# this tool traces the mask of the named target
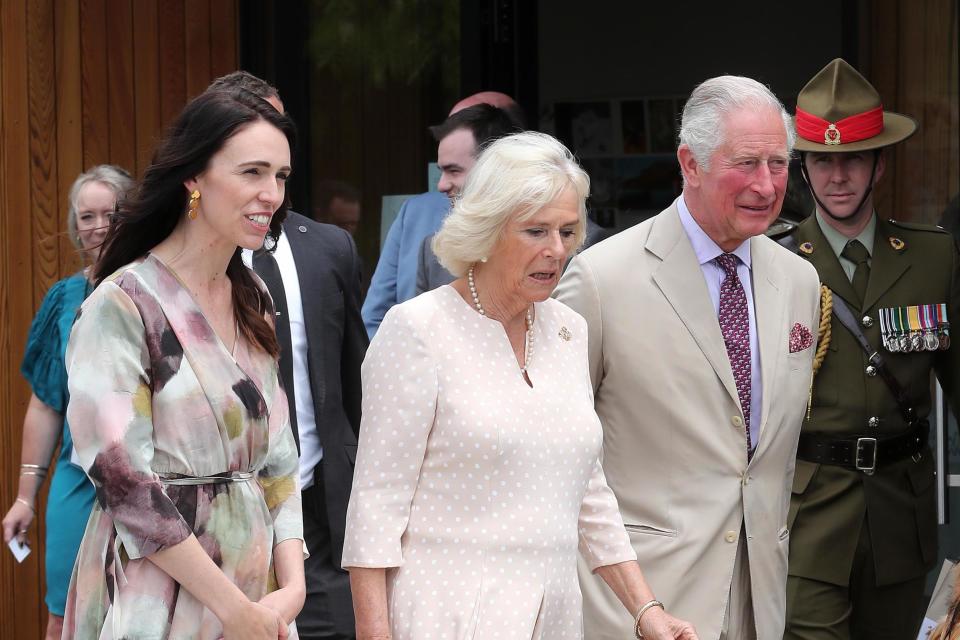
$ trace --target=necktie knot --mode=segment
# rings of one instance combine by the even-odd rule
[[[721,269],[725,272],[726,276],[735,276],[738,262],[738,259],[736,255],[729,253],[725,253],[716,257],[715,261]]]
[[[858,266],[867,263],[870,257],[869,253],[865,246],[858,240],[852,240],[846,244],[841,253],[842,256]]]

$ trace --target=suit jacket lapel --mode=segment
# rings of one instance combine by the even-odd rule
[[[896,235],[895,230],[891,228],[886,221],[878,219],[871,262],[871,270],[864,302],[864,310],[870,309],[896,282],[909,268],[911,262],[903,257],[908,248],[904,248],[900,253],[896,251],[890,246],[889,238]]]
[[[826,285],[835,295],[839,295],[854,309],[859,309],[860,301],[838,259],[826,238],[821,231],[815,215],[811,215],[799,225],[797,233],[797,240],[800,245],[809,242],[812,246],[812,253],[803,253],[799,254],[812,263],[818,272],[822,284]]]
[[[675,204],[659,216],[652,226],[646,248],[663,261],[652,277],[695,340],[727,391],[735,402],[739,402],[737,391],[716,313],[713,307],[700,265],[680,221]]]
[[[757,445],[757,453],[769,438],[763,437],[763,432],[768,420],[771,404],[776,395],[776,382],[779,369],[779,361],[787,348],[788,335],[783,318],[787,306],[783,298],[782,275],[776,264],[776,247],[762,238],[753,238],[751,242],[752,282],[760,361],[762,390],[762,400],[760,430],[760,439]]]
[[[296,265],[305,333],[307,337],[307,363],[312,397],[317,421],[322,414],[322,409],[325,399],[325,383],[323,375],[318,375],[312,361],[312,338],[316,337],[318,327],[313,325],[316,317],[318,300],[327,293],[318,289],[316,282],[311,282],[308,275],[305,282],[305,274],[312,273],[312,266],[318,255],[316,251],[311,251],[309,226],[296,224],[289,214],[283,225],[283,232],[286,236]]]

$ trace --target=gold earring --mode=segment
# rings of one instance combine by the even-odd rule
[[[200,194],[199,190],[194,190],[191,194],[189,201],[188,210],[188,219],[195,220],[198,216],[198,212],[199,202],[201,194]]]

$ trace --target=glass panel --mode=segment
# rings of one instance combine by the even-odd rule
[[[303,143],[309,145],[312,217],[344,227],[353,233],[365,265],[365,284],[369,282],[379,254],[384,197],[397,194],[416,194],[429,190],[428,164],[436,159],[436,145],[426,127],[441,122],[458,98],[460,82],[460,2],[402,2],[318,0],[312,4],[308,53],[312,64],[309,79],[311,139]]]

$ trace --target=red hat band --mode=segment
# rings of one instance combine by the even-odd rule
[[[877,135],[883,131],[883,109],[881,105],[865,112],[853,115],[832,123],[797,107],[795,123],[798,135],[808,141],[828,145],[838,145],[868,139]]]

